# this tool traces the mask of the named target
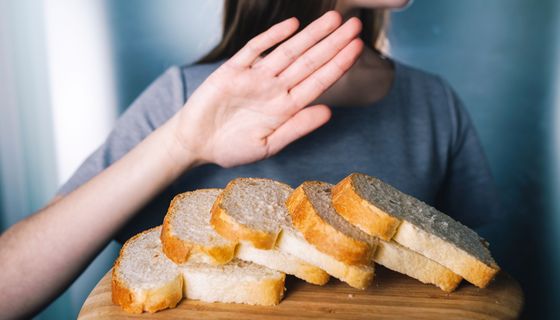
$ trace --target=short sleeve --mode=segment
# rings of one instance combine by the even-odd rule
[[[452,131],[447,168],[443,182],[438,194],[437,205],[442,211],[447,213],[471,228],[476,228],[493,223],[503,218],[503,211],[496,187],[485,155],[470,116],[455,92],[448,85],[444,85],[447,95],[450,112]]]
[[[183,106],[185,99],[185,85],[180,68],[172,67],[154,81],[132,104],[117,121],[115,126],[103,144],[88,157],[71,177],[56,193],[61,196],[66,195],[91,179],[122,157],[151,133],[175,114]]]

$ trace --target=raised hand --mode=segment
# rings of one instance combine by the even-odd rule
[[[238,52],[215,71],[193,94],[178,115],[176,134],[182,146],[202,163],[214,163],[224,167],[229,167],[258,161],[275,154],[292,142],[326,123],[330,117],[330,109],[324,105],[308,106],[344,74],[356,60],[364,45],[357,36],[361,30],[361,21],[353,17],[341,26],[342,19],[339,13],[330,11],[293,36],[299,25],[297,19],[292,18],[275,25],[251,40]],[[261,58],[264,51],[288,39],[267,55]]]

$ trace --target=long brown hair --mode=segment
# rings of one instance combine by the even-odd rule
[[[337,0],[233,0],[224,0],[223,37],[216,47],[198,61],[200,63],[207,63],[229,58],[239,50],[252,38],[275,24],[291,17],[296,17],[300,23],[300,30],[326,12],[335,8]],[[379,53],[384,39],[384,30],[388,16],[386,10],[376,9],[360,9],[359,16],[363,24],[363,29],[360,37],[365,44]]]

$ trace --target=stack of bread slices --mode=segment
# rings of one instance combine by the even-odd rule
[[[290,186],[270,179],[250,178],[233,179],[224,189],[204,189],[177,195],[173,200],[161,226],[142,232],[126,242],[114,266],[112,276],[112,301],[131,313],[151,312],[174,307],[184,298],[212,302],[239,303],[259,305],[274,305],[279,303],[284,293],[285,274],[289,274],[315,285],[325,285],[332,276],[357,289],[366,289],[374,279],[374,262],[427,283],[435,285],[447,292],[454,291],[463,278],[481,288],[486,287],[500,269],[488,250],[488,244],[472,230],[424,203],[403,193],[373,177],[362,174],[351,174],[336,185],[315,181],[307,181],[294,190]]]

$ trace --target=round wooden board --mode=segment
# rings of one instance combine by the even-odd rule
[[[274,318],[301,319],[308,318],[331,319],[475,319],[514,319],[518,317],[523,307],[523,294],[518,282],[502,271],[486,289],[480,289],[464,281],[455,292],[448,294],[434,286],[422,284],[416,280],[386,269],[376,265],[376,277],[372,286],[364,291],[354,289],[334,278],[323,287],[311,285],[291,277],[287,277],[285,297],[279,305],[271,307],[253,306],[238,304],[208,303],[184,299],[176,308],[162,311],[152,314],[130,314],[125,312],[111,301],[111,272],[107,273],[92,291],[82,306],[78,319],[240,319],[263,319]]]

